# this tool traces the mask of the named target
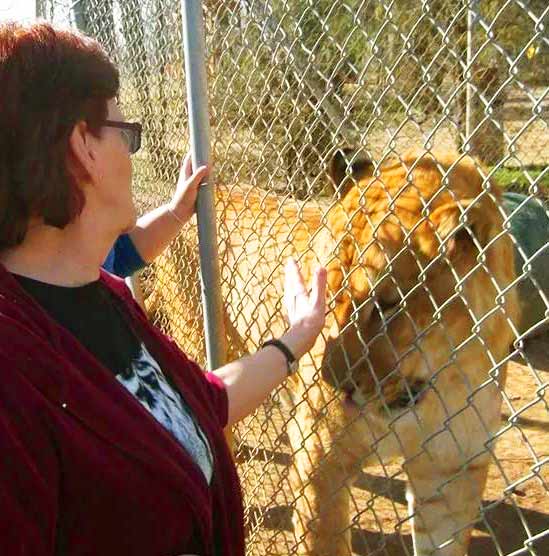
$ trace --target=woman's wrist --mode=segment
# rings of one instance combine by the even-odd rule
[[[181,226],[185,225],[188,220],[189,219],[184,216],[180,215],[177,210],[177,206],[172,203],[168,203],[166,206],[169,213],[172,218]]]
[[[296,359],[299,359],[312,348],[316,337],[312,333],[305,325],[300,323],[291,326],[285,334],[279,338],[290,350]]]

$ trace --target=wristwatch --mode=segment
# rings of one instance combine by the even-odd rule
[[[273,346],[279,349],[284,355],[286,359],[288,376],[289,376],[296,372],[299,366],[298,361],[293,354],[289,348],[281,341],[277,339],[272,339],[263,343],[261,347]]]

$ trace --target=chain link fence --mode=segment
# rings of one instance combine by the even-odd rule
[[[296,255],[306,272],[319,261],[330,268],[331,315],[326,333],[303,363],[299,377],[280,389],[262,408],[235,428],[235,455],[245,495],[249,554],[465,555],[476,556],[549,555],[549,409],[546,395],[549,375],[549,219],[548,204],[549,9],[543,0],[268,0],[204,0],[213,154],[218,195],[219,236],[229,359],[257,348],[262,341],[284,330],[280,301],[282,266],[287,255]],[[100,40],[120,67],[125,117],[145,124],[144,148],[134,157],[134,190],[141,212],[158,205],[172,192],[187,143],[180,5],[176,0],[39,0],[37,13],[50,20],[79,27]],[[191,226],[142,277],[151,319],[174,337],[185,351],[203,363],[203,340],[195,231]],[[452,151],[471,154],[475,160],[448,155]],[[429,153],[418,157],[410,148]]]

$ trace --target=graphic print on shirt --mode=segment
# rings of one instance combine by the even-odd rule
[[[179,442],[187,451],[191,457],[200,468],[209,485],[213,471],[213,459],[208,440],[193,418],[187,405],[179,394],[171,387],[156,361],[142,342],[140,347],[130,366],[122,373],[115,376],[163,426],[174,435]]]

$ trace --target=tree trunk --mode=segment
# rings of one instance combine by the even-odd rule
[[[494,165],[503,158],[505,151],[505,144],[503,128],[503,111],[505,100],[505,90],[499,90],[503,81],[503,71],[496,66],[477,68],[473,75],[473,80],[475,91],[472,98],[471,115],[471,134],[468,141],[472,154],[488,165]]]

